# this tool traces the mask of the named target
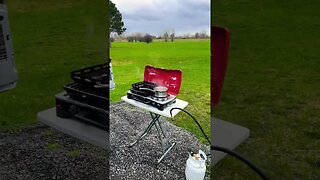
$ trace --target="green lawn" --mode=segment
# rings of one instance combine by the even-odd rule
[[[214,111],[216,117],[247,127],[251,130],[251,136],[237,150],[260,166],[273,179],[320,179],[320,134],[319,130],[320,126],[320,67],[319,55],[320,39],[320,17],[319,13],[320,1],[316,0],[268,1],[249,1],[245,0],[223,1],[212,1],[212,23],[228,27],[231,31],[230,61],[220,105]],[[79,68],[104,62],[106,55],[106,48],[107,28],[105,1],[71,0],[67,2],[60,0],[7,1],[16,61],[19,77],[17,88],[0,94],[0,130],[18,129],[36,123],[36,113],[47,108],[54,106],[54,95],[62,90],[62,85],[71,81],[68,72]],[[209,41],[192,42],[179,41],[171,43],[155,42],[150,44],[138,43],[114,42],[111,51],[116,85],[116,89],[110,93],[112,102],[119,101],[131,84],[143,79],[143,69],[146,64],[168,68],[182,69],[183,73],[182,87],[178,97],[189,102],[188,110],[197,117],[205,117],[201,124],[205,125],[205,131],[209,134],[210,89],[209,78]],[[216,179],[253,179],[257,177],[248,167],[228,156],[213,168],[212,176]],[[174,124],[185,128],[202,137],[199,131],[189,117],[179,114]]]
[[[230,60],[220,105],[214,111],[216,117],[247,127],[251,130],[250,138],[243,143],[237,150],[253,161],[268,173],[271,179],[320,179],[320,97],[320,58],[319,54],[320,40],[319,34],[320,30],[320,1],[316,0],[299,1],[301,0],[283,1],[270,0],[266,1],[259,0],[254,1],[238,0],[230,1],[212,1],[212,23],[216,25],[225,26],[231,30],[231,39]],[[215,179],[253,179],[258,178],[249,168],[233,158],[228,157],[215,166],[212,173]]]
[[[209,136],[210,132],[210,89],[210,44],[209,40],[193,41],[184,41],[166,42],[154,42],[149,44],[145,43],[135,42],[131,43],[127,42],[114,42],[110,50],[116,86],[115,90],[111,91],[111,99],[113,103],[119,101],[122,96],[126,95],[126,91],[131,87],[131,84],[143,80],[144,67],[148,64],[153,66],[171,69],[182,69],[182,84],[178,98],[182,99],[189,102],[189,105],[186,109],[196,117],[205,128],[205,131]],[[191,118],[182,113],[175,117],[174,123],[179,126],[184,128],[196,134],[203,140],[204,139],[196,125]]]
[[[102,0],[97,1],[81,0],[70,0],[67,2],[60,0],[33,0],[29,1],[21,0],[14,1],[8,1],[9,18],[12,34],[16,63],[19,75],[19,79],[16,89],[6,92],[0,93],[0,130],[15,130],[36,123],[36,113],[50,107],[55,106],[54,95],[63,90],[61,86],[71,81],[69,73],[84,66],[94,65],[105,62],[106,58],[107,34],[107,3]]]

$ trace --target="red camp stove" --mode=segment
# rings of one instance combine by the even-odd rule
[[[182,77],[182,72],[179,70],[170,70],[159,68],[154,67],[147,65],[144,72],[144,81],[132,84],[132,88],[127,91],[127,98],[132,99],[157,108],[158,110],[163,111],[167,107],[176,102],[176,96],[178,95],[180,88]]]

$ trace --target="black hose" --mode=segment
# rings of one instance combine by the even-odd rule
[[[268,180],[268,177],[264,174],[262,170],[261,170],[251,162],[247,159],[242,156],[234,151],[231,150],[227,148],[223,147],[215,146],[211,144],[211,142],[207,136],[204,132],[201,126],[195,118],[187,111],[181,108],[180,108],[175,107],[170,110],[170,115],[172,118],[172,110],[177,109],[182,111],[189,115],[196,123],[203,134],[209,143],[211,147],[211,151],[212,150],[223,152],[231,155],[237,158],[246,164],[258,174],[259,174],[262,179],[267,180]]]
[[[257,173],[259,174],[262,179],[267,180],[268,180],[268,178],[260,169],[247,159],[242,156],[234,151],[231,150],[227,148],[216,146],[211,146],[211,150],[213,150],[223,152],[233,156],[237,158],[246,164]]]
[[[201,126],[195,118],[187,111],[181,108],[179,108],[175,107],[170,110],[170,115],[172,118],[172,110],[177,109],[178,109],[184,112],[190,116],[196,123],[203,134],[210,145],[211,145],[211,143],[209,139],[205,133],[204,132]]]

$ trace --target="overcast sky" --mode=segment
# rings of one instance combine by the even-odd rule
[[[159,35],[163,34],[165,30],[170,30],[174,29],[176,35],[181,35],[185,34],[190,33],[200,32],[204,30],[209,34],[210,24],[210,0],[111,0],[122,14],[125,25],[127,29],[126,34],[137,32],[148,33],[154,35]]]

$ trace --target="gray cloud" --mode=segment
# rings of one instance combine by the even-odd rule
[[[128,13],[124,13],[124,15],[122,16],[124,16],[126,20],[139,21],[156,21],[161,20],[161,17],[158,15],[152,14],[152,12],[145,11],[147,12],[145,13],[138,12]]]
[[[210,1],[202,0],[145,0],[149,3],[142,3],[141,1],[135,5],[131,0],[124,0],[119,0],[119,4],[115,3],[122,13],[125,25],[127,29],[127,34],[138,32],[143,32],[158,35],[162,34],[166,29],[175,29],[175,32],[179,34],[187,33],[188,32],[193,33],[197,31],[208,30],[210,27]],[[127,8],[121,7],[127,5]],[[128,1],[126,5],[125,1]],[[129,7],[128,3],[131,3]]]

